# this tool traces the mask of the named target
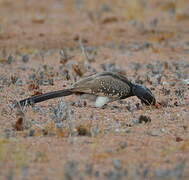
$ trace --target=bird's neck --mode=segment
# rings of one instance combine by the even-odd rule
[[[137,95],[137,90],[141,88],[141,85],[134,83],[132,83],[132,88],[131,92],[132,90],[132,95],[135,96]]]

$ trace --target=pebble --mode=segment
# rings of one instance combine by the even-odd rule
[[[151,118],[149,116],[141,115],[140,115],[138,123],[144,123],[142,122],[146,123],[151,122]]]
[[[29,55],[24,55],[22,56],[22,60],[25,64],[26,63],[29,61]]]
[[[159,130],[151,130],[153,131],[149,131],[148,134],[148,135],[153,136],[159,136],[163,133]]]
[[[119,145],[121,149],[125,149],[128,145],[128,143],[126,142],[120,142]]]
[[[189,79],[183,79],[182,82],[184,84],[189,85]]]
[[[121,169],[122,168],[121,161],[117,159],[114,159],[113,162],[114,168],[117,169]]]

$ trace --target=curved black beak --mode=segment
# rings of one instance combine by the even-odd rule
[[[134,95],[138,97],[141,101],[143,103],[146,105],[154,105],[156,104],[156,100],[154,95],[152,94],[151,90],[147,88],[144,86],[137,84],[133,84],[133,89],[132,87],[133,93]]]

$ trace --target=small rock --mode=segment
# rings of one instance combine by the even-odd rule
[[[148,131],[148,135],[153,136],[160,136],[162,133],[158,130],[153,130],[149,132]]]
[[[179,137],[176,137],[176,142],[180,142],[183,141],[183,138]]]
[[[42,132],[43,136],[47,136],[49,134],[48,130],[44,129],[42,129]]]
[[[189,79],[183,79],[182,82],[184,84],[189,85]]]
[[[26,63],[29,61],[29,55],[24,55],[22,56],[22,60],[25,64]]]
[[[134,119],[133,118],[132,123],[137,124],[139,124],[139,119]]]
[[[162,128],[159,130],[163,133],[165,133],[167,131],[163,128]]]
[[[19,77],[15,83],[17,86],[22,86],[23,84],[23,82]]]
[[[139,119],[139,123],[144,123],[142,122],[146,123],[151,122],[151,118],[149,116],[141,115],[140,115]]]
[[[121,161],[117,159],[114,159],[113,162],[114,168],[117,169],[121,169],[122,168]]]
[[[78,135],[83,136],[91,136],[91,131],[90,133],[89,127],[81,125],[76,128],[78,133]]]
[[[125,149],[128,145],[127,142],[120,142],[119,145],[121,149]]]

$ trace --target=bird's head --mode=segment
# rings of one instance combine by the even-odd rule
[[[142,85],[137,84],[133,84],[133,86],[132,90],[134,95],[138,97],[141,101],[143,103],[147,105],[155,105],[156,101],[155,97],[150,90],[151,89],[149,89],[146,87]]]

